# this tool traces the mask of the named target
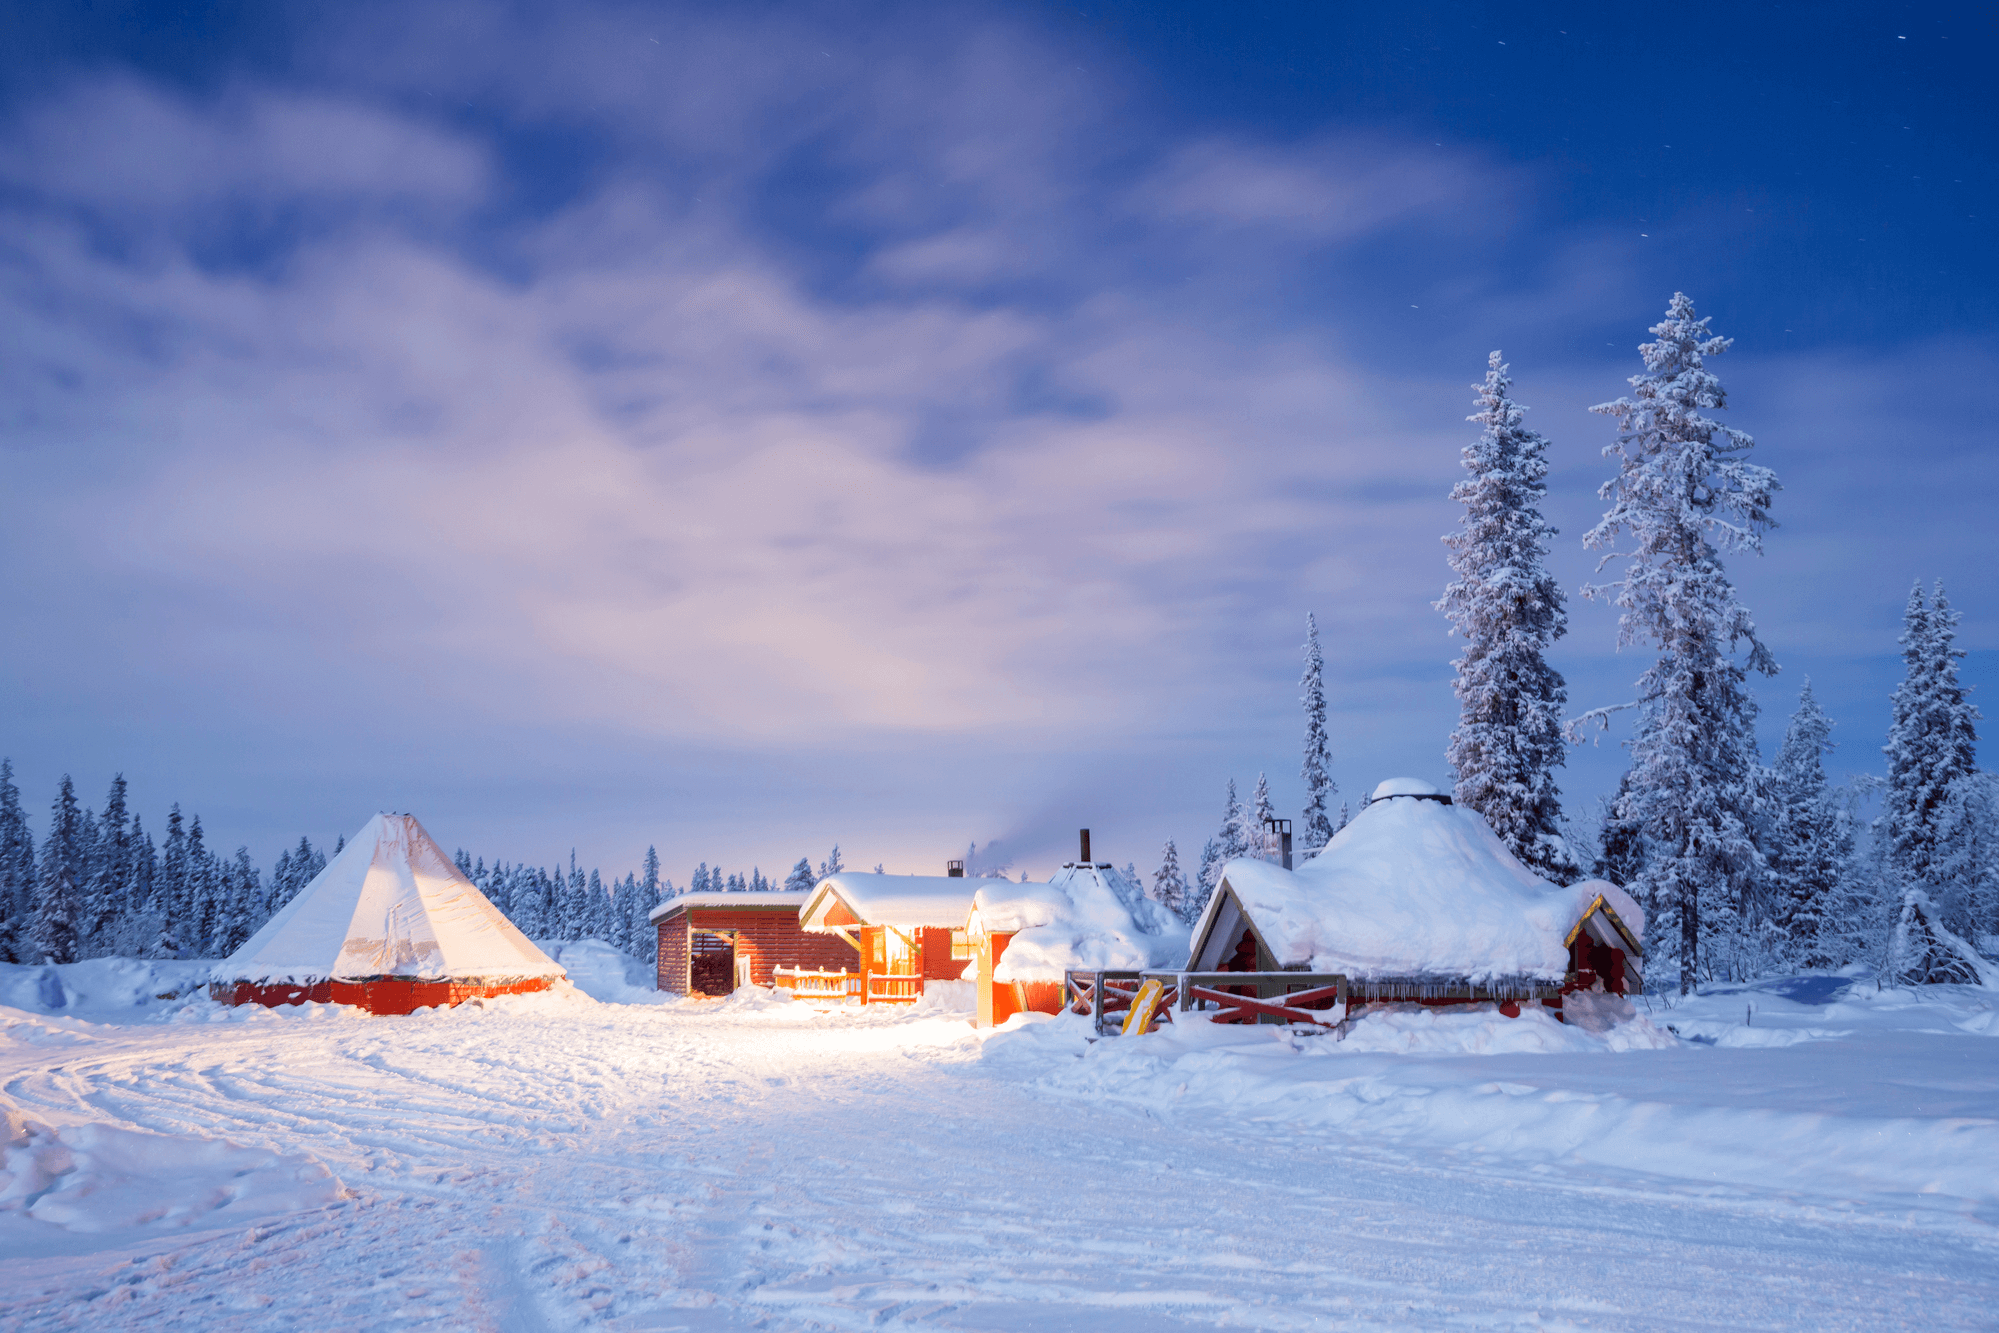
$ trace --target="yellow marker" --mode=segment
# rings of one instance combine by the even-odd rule
[[[1144,981],[1135,996],[1122,1028],[1121,1035],[1143,1034],[1150,1024],[1163,993],[1163,983],[1154,977]]]

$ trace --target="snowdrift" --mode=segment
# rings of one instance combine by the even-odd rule
[[[136,1228],[173,1229],[239,1224],[254,1218],[325,1206],[346,1196],[342,1184],[325,1165],[307,1154],[286,1155],[216,1139],[133,1130],[92,1122],[57,1129],[28,1118],[11,1106],[0,1105],[0,1214],[11,1212],[75,1232],[100,1233]]]

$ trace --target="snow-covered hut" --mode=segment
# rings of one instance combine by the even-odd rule
[[[803,931],[798,914],[808,895],[803,890],[688,893],[661,903],[648,914],[658,939],[656,987],[663,991],[726,995],[742,984],[772,987],[781,967],[789,972],[842,973],[854,963],[854,951],[845,941]]]
[[[412,815],[383,813],[372,818],[311,882],[211,974],[210,995],[225,1003],[279,1005],[306,1001],[351,1004],[379,1014],[394,1014],[481,997],[542,990],[565,977],[564,970],[527,939],[449,859]]]
[[[977,891],[1008,881],[979,878],[840,872],[818,882],[798,916],[804,930],[845,937],[859,953],[861,1002],[910,1002],[922,997],[926,981],[966,979],[972,959],[965,927]]]
[[[997,1026],[1019,1011],[1058,1013],[1064,1004],[1063,978],[1068,970],[1131,971],[1179,966],[1188,955],[1188,928],[1110,864],[1083,860],[1065,864],[1047,883],[992,882],[976,891],[967,927],[976,962],[978,1025]]]
[[[1419,779],[1392,779],[1377,786],[1368,804],[1315,857],[1293,872],[1262,860],[1230,860],[1193,931],[1189,971],[1305,971],[1347,975],[1349,1002],[1410,1001],[1433,1004],[1540,999],[1558,1008],[1563,990],[1599,988],[1621,994],[1640,990],[1644,913],[1623,890],[1603,880],[1561,888],[1539,877],[1516,859],[1479,816]]]

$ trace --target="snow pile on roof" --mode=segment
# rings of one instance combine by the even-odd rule
[[[833,901],[841,903],[861,924],[898,926],[904,929],[927,927],[963,929],[976,892],[986,886],[1009,885],[1004,879],[900,875],[859,872],[842,872],[819,881],[800,917],[807,929],[823,928],[822,919]]]
[[[664,901],[649,911],[649,921],[656,923],[674,911],[691,908],[733,908],[745,910],[797,910],[803,907],[810,895],[801,890],[776,890],[772,891],[709,891],[682,894]]]
[[[1178,966],[1185,960],[1189,935],[1186,927],[1109,864],[1070,863],[1044,884],[998,881],[978,891],[968,927],[974,938],[993,933],[1015,932],[993,974],[997,981],[1059,980],[1068,969],[1130,970]]]
[[[320,873],[229,958],[214,966],[213,980],[306,984],[323,979],[354,981],[383,977],[497,982],[563,976],[563,969],[526,938],[441,851],[413,815],[376,814]]]
[[[1560,980],[1567,970],[1566,934],[1599,894],[1642,941],[1645,915],[1627,893],[1603,880],[1561,888],[1541,879],[1514,857],[1474,811],[1430,797],[1442,794],[1418,779],[1395,779],[1376,788],[1376,795],[1318,855],[1294,873],[1262,860],[1229,861],[1222,877],[1240,900],[1278,966],[1341,973],[1359,979],[1423,975],[1462,977],[1481,984],[1505,978]],[[1217,893],[1204,913],[1195,938],[1205,939],[1224,898]]]

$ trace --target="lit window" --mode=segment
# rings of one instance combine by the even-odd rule
[[[973,949],[967,930],[952,930],[951,935],[951,957],[955,960],[970,960],[973,956]]]

